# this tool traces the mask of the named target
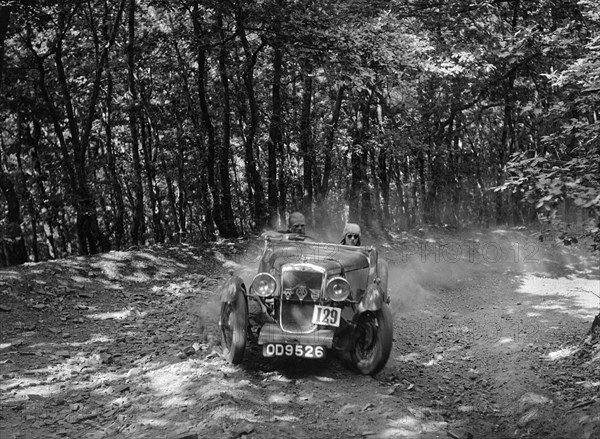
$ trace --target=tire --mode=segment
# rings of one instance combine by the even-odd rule
[[[356,325],[354,337],[354,345],[351,354],[352,362],[359,372],[365,375],[373,375],[382,370],[387,362],[391,352],[393,340],[393,318],[388,304],[383,304],[381,309],[377,311],[367,311],[359,315]]]
[[[227,360],[233,364],[238,364],[242,362],[244,355],[246,345],[248,318],[248,311],[247,300],[245,294],[245,290],[243,286],[238,286],[234,297],[231,301],[223,300],[221,304],[220,324],[221,342],[223,354]]]

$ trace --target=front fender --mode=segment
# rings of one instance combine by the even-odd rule
[[[376,311],[382,308],[384,303],[389,303],[389,299],[386,293],[382,289],[379,285],[374,283],[369,285],[366,291],[362,297],[358,305],[357,309],[357,313],[360,314],[366,311]]]
[[[238,299],[237,292],[242,291],[245,295],[245,287],[242,279],[238,276],[232,275],[226,282],[223,288],[221,299],[222,302],[233,303]]]

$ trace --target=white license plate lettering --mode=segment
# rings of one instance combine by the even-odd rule
[[[341,312],[340,308],[317,305],[315,304],[312,319],[312,323],[317,324],[330,326],[339,327],[341,318]]]
[[[275,345],[271,344],[268,344],[264,346],[263,351],[263,355],[266,356],[271,357],[275,355]]]
[[[292,357],[291,356],[319,359],[325,357],[325,349],[323,346],[301,345],[271,343],[263,345],[263,356],[267,357],[284,356]]]

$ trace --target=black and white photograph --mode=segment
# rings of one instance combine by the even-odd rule
[[[600,439],[600,1],[593,0],[0,0],[0,439]]]

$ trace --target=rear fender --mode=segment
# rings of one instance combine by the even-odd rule
[[[368,286],[366,291],[362,297],[357,307],[357,313],[360,314],[366,311],[376,311],[382,308],[384,303],[389,303],[389,299],[386,293],[378,284],[373,283]]]

